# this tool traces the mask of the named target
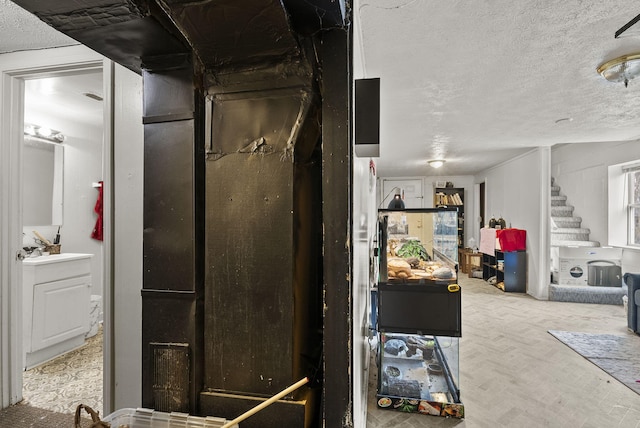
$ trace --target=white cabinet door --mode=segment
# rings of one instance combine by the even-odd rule
[[[34,294],[32,338],[32,351],[36,351],[85,333],[89,328],[89,307],[87,303],[90,298],[90,276],[85,276],[34,285]]]

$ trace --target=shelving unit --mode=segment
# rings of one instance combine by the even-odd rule
[[[464,248],[464,188],[444,187],[436,187],[434,193],[434,208],[445,207],[456,207],[458,210],[456,232],[457,239],[456,245],[460,248]]]
[[[506,292],[526,292],[526,251],[513,251],[509,252],[495,251],[495,255],[483,254],[482,257],[483,279],[487,281],[495,276],[495,282],[492,283],[498,288]]]

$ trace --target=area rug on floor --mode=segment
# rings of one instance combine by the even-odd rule
[[[627,335],[597,334],[549,330],[548,332],[563,343],[588,360],[640,395],[640,336],[631,333]]]
[[[0,410],[0,427],[23,428],[70,428],[74,427],[74,415],[55,412],[22,404],[16,404],[4,409]],[[82,414],[81,427],[89,427],[93,422]]]

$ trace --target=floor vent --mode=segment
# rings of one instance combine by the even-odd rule
[[[188,344],[168,343],[151,343],[153,363],[153,389],[154,409],[163,412],[189,412],[189,389],[190,369],[189,348]]]

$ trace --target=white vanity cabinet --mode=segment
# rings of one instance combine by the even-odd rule
[[[91,254],[66,253],[33,258],[23,259],[23,322],[24,330],[23,345],[25,353],[24,368],[29,369],[84,344],[85,334],[89,329],[89,317],[91,286]]]

